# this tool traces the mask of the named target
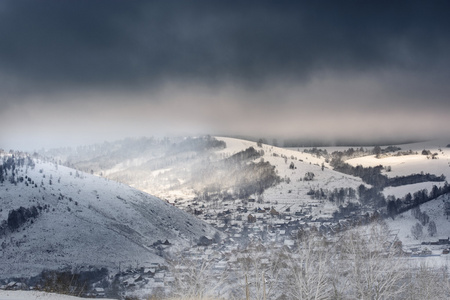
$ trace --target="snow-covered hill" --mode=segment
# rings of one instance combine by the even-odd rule
[[[323,157],[318,157],[308,153],[245,140],[225,137],[203,137],[181,139],[171,141],[163,140],[159,142],[151,139],[127,140],[106,145],[91,146],[71,152],[63,151],[53,151],[53,157],[79,169],[92,170],[96,174],[121,182],[171,202],[181,203],[185,200],[191,200],[201,197],[206,193],[219,195],[234,194],[234,199],[239,190],[265,181],[257,171],[246,174],[242,163],[238,168],[231,167],[228,159],[252,147],[259,155],[245,160],[245,164],[266,162],[271,164],[280,180],[277,184],[266,186],[260,195],[253,194],[249,198],[259,198],[265,206],[274,206],[278,211],[290,209],[294,212],[307,208],[313,217],[329,217],[338,207],[321,199],[312,199],[308,193],[311,189],[329,191],[342,188],[356,189],[359,185],[364,184],[360,178],[333,171]],[[233,173],[241,174],[243,178],[238,179]],[[313,177],[304,181],[306,173]]]
[[[349,148],[339,147],[322,147],[327,155],[319,155],[304,148],[283,148],[245,140],[225,137],[216,137],[217,140],[224,142],[225,147],[216,147],[211,143],[215,139],[208,138],[198,139],[192,138],[173,140],[165,140],[158,142],[152,139],[131,140],[119,141],[112,144],[92,146],[80,151],[63,152],[55,157],[71,164],[79,169],[90,170],[114,180],[119,181],[151,194],[170,201],[192,199],[207,191],[218,189],[222,192],[236,190],[236,183],[226,182],[226,175],[231,172],[216,163],[252,147],[261,154],[250,160],[255,163],[264,161],[275,167],[275,171],[282,181],[272,187],[266,187],[260,198],[272,205],[277,204],[279,209],[298,208],[312,205],[318,211],[312,214],[319,217],[322,213],[329,215],[337,207],[328,203],[319,203],[306,194],[312,190],[334,191],[342,188],[355,190],[364,182],[359,178],[334,171],[330,164],[332,151],[344,151]],[[420,172],[450,178],[450,148],[444,147],[448,144],[444,140],[402,145],[397,145],[402,149],[378,157],[372,154],[373,147],[355,147],[365,150],[358,154],[356,158],[344,157],[345,162],[353,166],[361,165],[365,167],[384,166],[382,173],[388,177],[405,176]],[[431,190],[433,185],[442,186],[444,182],[433,182],[429,181],[406,186],[388,187],[383,191],[385,197],[391,195],[402,197],[409,192],[413,193],[424,188]],[[306,174],[314,174],[313,180],[304,180]],[[213,146],[205,150],[205,142]],[[423,150],[429,151],[430,155],[422,155]],[[258,181],[257,177],[250,180]],[[220,172],[213,171],[221,168]]]
[[[117,270],[132,267],[141,267],[151,263],[163,263],[164,259],[156,253],[154,243],[169,241],[172,247],[185,246],[195,242],[202,236],[213,236],[216,231],[210,226],[196,218],[159,199],[125,185],[48,162],[36,161],[34,167],[29,165],[26,160],[22,167],[16,162],[15,169],[8,169],[4,182],[0,184],[0,278],[19,277],[36,275],[44,269],[56,269],[64,266],[77,267],[104,267]]]
[[[426,156],[419,153],[410,155],[398,156],[393,156],[377,158],[373,155],[349,160],[347,162],[354,166],[361,165],[365,167],[381,165],[385,167],[391,167],[390,171],[385,173],[388,177],[404,176],[416,173],[422,173],[420,172],[449,176],[450,174],[449,162],[450,158],[450,150],[444,151],[440,156],[438,154],[437,159],[431,159]]]
[[[387,155],[382,155],[378,158],[374,155],[370,155],[347,160],[346,162],[354,166],[361,165],[365,167],[372,167],[382,165],[384,168],[383,174],[389,177],[401,176],[405,176],[413,174],[427,173],[439,176],[444,175],[447,179],[450,178],[450,148],[446,147],[448,142],[441,140],[432,140],[424,142],[410,144],[398,145],[402,150]],[[399,198],[410,192],[411,194],[420,189],[426,188],[430,191],[433,185],[439,186],[442,183],[431,182],[423,183],[387,189],[384,193],[386,195],[394,195]],[[405,155],[397,155],[404,152],[410,152],[413,154]],[[430,155],[425,155],[421,153],[425,150],[432,154]],[[435,155],[433,160],[433,153]]]
[[[37,261],[42,256],[48,264],[55,256],[49,242],[46,249],[38,255],[31,254],[31,237],[46,241],[51,238],[39,232],[28,230],[54,213],[65,218],[56,220],[66,228],[67,236],[58,238],[81,241],[86,234],[112,249],[115,244],[119,250],[110,252],[115,264],[143,264],[156,256],[151,246],[154,241],[168,239],[172,243],[180,236],[179,244],[185,245],[203,235],[211,235],[215,232],[194,219],[173,213],[155,215],[144,203],[152,202],[142,193],[105,179],[101,176],[127,184],[139,190],[149,192],[203,219],[227,234],[219,244],[206,239],[198,248],[183,249],[183,255],[199,259],[212,258],[220,265],[227,261],[232,267],[236,251],[252,243],[291,247],[295,244],[299,235],[317,230],[332,240],[334,234],[385,218],[390,230],[387,234],[393,239],[397,236],[407,250],[424,247],[421,242],[433,242],[450,237],[447,215],[450,211],[448,185],[440,175],[450,176],[449,158],[450,149],[441,147],[446,143],[434,141],[386,148],[376,157],[374,147],[309,149],[297,148],[289,149],[238,139],[223,137],[203,137],[158,141],[148,139],[119,141],[114,143],[87,147],[66,153],[63,149],[54,159],[100,176],[89,175],[49,163],[37,164],[34,170],[29,169],[26,175],[35,181],[34,188],[19,182],[17,186],[5,182],[11,197],[16,197],[22,207],[43,206],[43,195],[48,207],[43,207],[38,216],[13,232],[15,238],[2,238],[6,246],[1,255],[11,265],[25,259]],[[143,212],[166,230],[157,237],[152,236],[145,221],[133,217]],[[431,247],[440,267],[447,256],[438,256],[449,244]],[[90,231],[78,229],[85,220],[95,220],[96,227]],[[80,260],[73,252],[60,250],[56,259],[74,258]],[[421,237],[414,237],[411,229],[417,223],[424,223]],[[121,281],[134,283],[141,279],[137,273]],[[6,221],[10,210],[14,209],[11,204],[0,216]],[[14,256],[13,251],[21,246],[25,254]],[[158,200],[163,207],[157,211],[164,212],[171,206]],[[89,252],[101,251],[93,244],[89,244]],[[25,196],[25,191],[34,190],[33,198]],[[411,213],[420,204],[420,216]],[[436,232],[428,228],[432,222],[436,225]],[[419,263],[419,257],[404,258]],[[26,167],[15,176],[24,176]],[[51,225],[38,227],[50,231]]]
[[[450,220],[446,213],[446,206],[450,205],[450,199],[449,195],[445,195],[423,204],[419,206],[422,213],[426,213],[430,220],[423,226],[421,235],[414,237],[411,231],[412,227],[417,223],[422,223],[418,219],[414,217],[411,211],[408,211],[398,215],[393,219],[390,218],[386,220],[393,231],[398,232],[399,239],[406,245],[418,245],[424,242],[431,242],[436,241],[439,239],[446,239],[450,237]],[[428,231],[428,227],[431,221],[434,221],[436,228],[436,233],[432,234]],[[449,246],[445,244],[444,248],[448,248]]]
[[[254,147],[258,150],[260,149],[264,151],[264,155],[260,158],[274,166],[278,175],[284,180],[278,184],[265,190],[262,196],[265,203],[275,207],[279,211],[283,211],[289,208],[294,211],[304,209],[306,206],[312,209],[311,213],[315,217],[319,217],[323,216],[328,217],[338,208],[335,205],[319,199],[312,199],[307,193],[312,189],[333,191],[334,189],[347,188],[357,189],[359,185],[364,184],[361,179],[353,176],[340,173],[332,170],[326,162],[324,158],[313,156],[312,154],[295,150],[263,144],[260,147],[254,142],[231,138],[217,137],[217,139],[224,141],[227,147],[219,152],[228,155],[232,155],[249,147]],[[311,173],[315,176],[310,180],[304,180],[307,173]]]

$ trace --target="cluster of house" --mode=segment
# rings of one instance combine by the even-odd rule
[[[231,237],[229,243],[244,243],[250,239],[259,239],[266,242],[275,242],[290,245],[297,237],[298,231],[313,228],[323,233],[336,233],[359,224],[366,224],[376,217],[376,213],[371,214],[360,211],[352,211],[338,219],[319,217],[313,217],[312,211],[315,205],[310,202],[302,207],[297,206],[297,209],[291,209],[291,205],[286,207],[266,205],[252,199],[245,201],[236,200],[232,205],[224,201],[219,205],[208,205],[208,202],[196,199],[191,201],[178,202],[176,206],[195,215]]]
[[[85,296],[91,298],[103,298],[113,294],[114,298],[118,296],[126,299],[134,296],[146,294],[147,295],[162,296],[167,294],[175,279],[171,274],[167,266],[154,263],[152,263],[147,266],[138,268],[130,268],[117,273],[112,280],[111,284],[107,287],[99,286],[94,287],[89,293],[84,295]]]
[[[424,246],[426,245],[429,246],[442,246],[437,248],[443,248],[441,254],[446,255],[450,253],[450,237],[446,239],[438,239],[437,241],[425,242],[420,243]],[[416,248],[410,249],[411,254],[415,256],[427,256],[432,255],[432,251],[427,247],[423,248],[425,249],[420,249]]]
[[[167,258],[183,258],[177,265],[168,267],[159,265],[124,271],[116,275],[121,290],[126,291],[127,295],[132,295],[133,291],[150,295],[167,295],[174,287],[175,278],[181,278],[189,275],[191,265],[196,269],[199,265],[207,263],[210,273],[219,277],[226,270],[232,273],[242,268],[241,263],[251,257],[255,258],[255,253],[259,253],[257,262],[262,266],[269,263],[268,259],[264,257],[267,253],[267,247],[274,249],[279,249],[283,247],[294,248],[299,232],[308,227],[307,223],[299,220],[306,215],[280,213],[273,207],[256,207],[251,209],[241,206],[231,206],[220,209],[206,209],[199,204],[192,210],[186,205],[184,209],[190,211],[225,233],[221,238],[203,236],[190,247],[176,253],[169,241],[157,243],[155,248],[163,256]],[[96,297],[102,297],[99,292]]]

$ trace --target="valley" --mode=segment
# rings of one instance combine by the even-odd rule
[[[441,141],[379,147],[337,148],[284,148],[236,138],[204,136],[156,140],[152,138],[132,139],[70,149],[56,149],[34,154],[3,152],[0,223],[1,257],[3,288],[20,288],[19,278],[32,278],[25,285],[42,285],[43,270],[54,270],[57,277],[65,272],[91,274],[90,289],[83,291],[84,295],[117,297],[138,297],[153,295],[198,296],[199,289],[218,297],[239,298],[239,293],[246,289],[245,280],[253,282],[249,292],[254,295],[262,293],[261,276],[265,279],[267,291],[274,299],[290,298],[291,287],[286,286],[290,273],[295,271],[288,266],[274,268],[278,258],[297,259],[308,243],[328,261],[345,258],[333,249],[349,247],[344,242],[355,232],[362,243],[366,234],[390,245],[381,251],[388,257],[403,257],[397,271],[407,268],[414,273],[423,261],[436,269],[448,267],[449,225],[450,189],[446,181],[450,173],[450,149]],[[327,271],[334,276],[351,271],[342,266],[334,271]],[[363,251],[369,254],[372,250],[351,248],[345,251]],[[422,228],[420,233],[413,233],[414,226]]]

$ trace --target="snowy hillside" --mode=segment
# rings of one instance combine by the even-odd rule
[[[431,141],[401,145],[397,145],[402,149],[388,155],[382,155],[378,158],[374,155],[365,156],[348,160],[346,162],[354,166],[361,165],[365,167],[373,167],[381,164],[384,168],[383,174],[389,177],[402,176],[406,176],[411,174],[430,173],[438,176],[443,175],[448,179],[450,176],[450,148],[446,147],[446,141],[436,140]],[[442,185],[439,183],[429,182],[414,185],[410,185],[406,187],[390,188],[383,193],[386,195],[394,195],[397,197],[403,196],[409,192],[412,193],[420,189],[426,188],[430,191],[433,185]],[[398,153],[404,153],[410,151],[413,153],[408,155],[401,155]],[[430,153],[429,155],[421,154],[424,150]]]
[[[198,263],[210,262],[213,272],[226,272],[242,268],[237,259],[238,253],[257,246],[265,263],[271,261],[269,249],[296,248],[305,236],[318,234],[332,244],[337,242],[335,237],[354,229],[369,227],[380,222],[390,242],[400,240],[404,250],[424,250],[423,242],[435,244],[441,238],[443,244],[429,246],[440,267],[448,255],[435,256],[450,246],[446,239],[450,234],[447,217],[450,213],[449,186],[445,180],[449,175],[448,148],[443,149],[430,142],[418,144],[381,147],[288,149],[240,139],[206,136],[202,137],[155,140],[151,139],[126,140],[68,150],[62,149],[44,154],[50,162],[39,162],[33,167],[27,161],[15,169],[9,167],[3,177],[0,214],[1,269],[7,274],[34,274],[44,267],[61,268],[65,265],[85,266],[94,265],[123,270],[116,281],[123,295],[183,295],[177,284],[185,282],[190,261],[183,263],[178,257],[189,258]],[[172,269],[155,267],[151,262],[163,262],[164,255],[180,265]],[[109,293],[117,288],[111,276],[107,285]],[[200,218],[224,233],[220,236]],[[403,259],[419,262],[417,256],[405,257],[401,251]],[[148,191],[164,200],[143,194]],[[56,161],[79,170],[56,165]],[[172,246],[159,245],[167,239]],[[96,280],[92,287],[102,286]],[[422,226],[421,232],[412,228]],[[176,210],[175,206],[190,214]]]
[[[225,137],[203,137],[156,141],[152,139],[130,140],[108,144],[92,146],[68,153],[63,151],[55,157],[86,171],[91,170],[95,173],[129,185],[177,204],[194,199],[227,199],[231,194],[233,199],[254,198],[266,206],[274,206],[277,211],[293,210],[298,211],[307,210],[312,218],[328,218],[342,205],[346,205],[351,202],[358,203],[360,196],[357,190],[362,184],[370,189],[373,184],[363,180],[356,174],[345,171],[345,166],[338,169],[332,163],[337,158],[349,166],[377,167],[383,165],[379,176],[381,180],[420,173],[450,177],[450,148],[443,147],[446,141],[433,141],[388,147],[379,155],[373,154],[373,147],[346,148],[342,147],[325,147],[321,149],[293,148],[283,148],[245,140]],[[419,183],[402,182],[393,184],[381,184],[375,188],[385,197],[392,196],[400,198],[424,189],[432,190],[434,184],[441,188],[445,183],[440,179],[434,181],[421,178]],[[261,168],[263,162],[272,166],[275,173],[269,176],[260,169],[248,172],[243,166],[244,161],[248,165],[252,163]],[[243,154],[248,149],[252,149],[255,155],[239,162],[241,166],[233,167],[230,159]],[[371,203],[363,203],[375,209],[385,207],[384,199],[378,199]],[[251,187],[262,183],[264,186],[258,190]],[[279,177],[267,184],[267,178]],[[374,195],[375,191],[365,197],[370,200]],[[243,194],[240,190],[250,191]],[[421,154],[425,150],[428,155]],[[335,151],[340,151],[336,156]]]
[[[36,161],[34,167],[26,160],[21,163],[16,161],[15,166],[9,169],[3,164],[7,174],[3,183],[0,184],[0,278],[27,276],[35,275],[44,269],[56,269],[64,266],[79,267],[92,266],[118,270],[129,266],[141,267],[151,263],[163,263],[164,259],[156,254],[154,243],[168,241],[173,247],[186,246],[196,241],[203,235],[213,236],[215,232],[213,228],[192,216],[159,199],[119,183],[48,162]]]
[[[207,198],[213,200],[226,198],[231,195],[234,199],[257,198],[265,205],[274,206],[278,211],[289,209],[300,211],[306,208],[315,217],[331,217],[337,206],[324,201],[323,197],[312,199],[308,194],[312,189],[321,190],[325,193],[342,188],[355,189],[364,182],[359,178],[333,171],[324,158],[307,153],[240,139],[221,137],[202,137],[181,139],[156,141],[152,139],[130,140],[114,143],[114,148],[111,144],[93,146],[71,152],[63,151],[53,151],[54,158],[61,159],[65,163],[86,171],[91,170],[96,174],[121,182],[171,202],[182,203],[188,200]],[[237,158],[250,148],[252,156],[247,158]],[[356,201],[355,197],[350,195],[345,201]]]
[[[344,154],[343,161],[353,167],[375,168],[380,167],[381,175],[391,179],[398,177],[410,177],[416,174],[429,174],[438,177],[443,176],[444,180],[418,180],[423,182],[409,184],[402,182],[398,182],[393,185],[382,186],[382,192],[385,197],[392,196],[396,198],[401,198],[409,193],[413,194],[418,191],[426,189],[431,192],[433,186],[442,187],[445,185],[445,179],[450,178],[450,148],[445,146],[449,142],[444,140],[431,140],[431,141],[380,147],[381,152],[378,156],[372,152],[378,147],[360,147],[363,152],[358,152],[358,147],[325,147],[321,149],[329,154],[335,151],[342,153],[351,150],[352,155]],[[321,157],[324,163],[327,158]],[[302,148],[299,152],[307,150]],[[333,157],[333,155],[328,155],[328,158]]]
[[[277,173],[283,180],[279,184],[265,190],[262,196],[265,203],[272,205],[279,211],[283,211],[287,209],[300,210],[307,207],[312,209],[312,215],[316,217],[324,216],[328,217],[338,208],[333,204],[328,203],[320,199],[312,199],[307,193],[312,189],[332,191],[336,189],[345,188],[357,189],[359,185],[364,184],[361,179],[353,176],[340,173],[332,170],[322,157],[320,158],[304,152],[263,144],[259,147],[253,142],[232,138],[216,137],[226,143],[227,147],[220,151],[228,155],[232,155],[249,147],[255,147],[255,149],[261,149],[265,152],[261,158],[268,162],[275,167]],[[313,178],[305,180],[305,175],[309,173],[314,174]]]
[[[392,230],[398,231],[398,236],[403,243],[409,245],[419,244],[425,241],[426,242],[436,241],[439,239],[446,239],[450,237],[450,220],[446,213],[446,206],[450,205],[450,199],[449,195],[445,195],[436,199],[420,205],[420,211],[429,217],[429,221],[423,225],[422,232],[416,239],[411,232],[412,227],[417,223],[421,223],[421,221],[414,217],[411,211],[404,212],[395,217],[395,219],[387,219],[387,221]],[[436,233],[430,233],[428,230],[429,223],[433,220],[436,225]]]

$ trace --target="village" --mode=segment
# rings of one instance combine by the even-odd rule
[[[313,220],[310,214],[312,207],[307,205],[300,211],[292,211],[288,209],[283,212],[279,212],[273,207],[268,207],[256,199],[250,198],[245,201],[238,200],[232,205],[224,201],[217,201],[206,203],[202,200],[198,199],[177,202],[176,206],[193,214],[220,230],[224,234],[219,234],[212,237],[203,236],[197,241],[191,241],[190,247],[183,249],[174,248],[169,241],[162,241],[154,245],[158,254],[164,257],[169,261],[173,261],[175,265],[167,266],[155,265],[136,268],[130,268],[117,274],[115,281],[124,290],[132,294],[134,289],[140,292],[145,291],[152,295],[169,295],[174,288],[174,282],[186,277],[197,278],[190,273],[197,272],[199,267],[208,269],[207,274],[214,273],[217,283],[225,284],[224,274],[231,275],[241,279],[243,284],[243,275],[239,270],[243,269],[243,262],[256,264],[262,269],[271,267],[270,253],[280,251],[293,251],[297,247],[302,234],[310,231],[326,233],[332,231],[342,230],[359,219],[355,215],[339,222],[334,222],[325,219]],[[105,294],[102,290],[94,296],[99,297]]]
[[[367,224],[381,218],[379,214],[375,213],[370,214],[361,210],[352,212],[337,221],[332,218],[326,219],[315,219],[310,214],[314,204],[309,203],[300,210],[293,211],[286,209],[281,212],[276,210],[274,206],[267,206],[256,199],[250,198],[245,201],[235,200],[234,205],[229,205],[224,201],[215,201],[213,205],[198,199],[176,202],[178,207],[193,214],[219,229],[223,234],[211,237],[203,236],[197,241],[192,241],[190,247],[183,249],[174,249],[169,240],[159,243],[156,248],[160,255],[173,262],[173,265],[135,268],[117,275],[121,284],[131,295],[134,289],[141,292],[144,290],[153,295],[168,295],[176,289],[177,285],[190,279],[209,281],[217,285],[223,285],[223,293],[232,294],[231,286],[244,288],[247,273],[243,270],[256,267],[260,274],[269,274],[273,266],[273,256],[282,253],[295,253],[304,237],[309,235],[320,236],[330,243],[335,243],[334,238],[338,233],[359,225]],[[402,257],[416,257],[445,256],[449,253],[450,239],[440,239],[430,242],[423,242],[417,246],[403,247],[394,231],[389,239],[392,246],[398,248]],[[255,283],[260,284],[258,277],[252,277]],[[214,274],[206,280],[205,274]],[[230,286],[230,280],[239,281]],[[269,276],[266,280],[268,285],[272,279]]]

